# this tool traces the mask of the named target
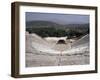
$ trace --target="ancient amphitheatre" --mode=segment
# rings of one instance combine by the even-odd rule
[[[78,39],[67,39],[67,35],[66,37],[47,37],[43,38],[38,35],[34,33],[30,34],[31,33],[26,32],[26,67],[30,67],[45,66],[56,66],[71,65],[80,65],[89,64],[89,57],[90,59],[89,54],[89,34],[87,34]]]

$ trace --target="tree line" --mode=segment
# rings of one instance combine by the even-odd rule
[[[41,36],[42,37],[62,37],[67,36],[68,38],[72,38],[74,36],[78,37],[82,35],[89,34],[89,28],[88,28],[84,30],[83,28],[83,32],[81,29],[77,28],[76,29],[70,28],[63,29],[62,27],[62,29],[53,27],[46,27],[42,28],[44,27],[40,28],[42,27],[38,28],[40,27],[36,28],[37,27],[33,28],[26,28],[26,32],[27,31],[30,33],[35,33]]]

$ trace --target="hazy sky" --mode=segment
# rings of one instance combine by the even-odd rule
[[[26,12],[26,21],[33,21],[37,20],[46,21],[50,21],[55,22],[61,24],[80,24],[89,23],[89,15],[83,15],[69,14],[62,14],[48,13],[42,13],[30,12]]]

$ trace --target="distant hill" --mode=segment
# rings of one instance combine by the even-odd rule
[[[88,22],[87,24],[73,24],[75,23],[70,24],[66,24],[64,25],[57,23],[49,21],[28,21],[27,23],[26,21],[26,26],[27,28],[40,27],[58,27],[56,28],[60,27],[64,28],[75,27],[88,27],[89,26]]]
[[[33,28],[38,27],[36,28],[40,27],[38,28],[43,27],[55,27],[59,26],[59,27],[63,25],[61,25],[53,22],[47,21],[29,21],[27,22],[26,23],[26,27],[29,28]]]

